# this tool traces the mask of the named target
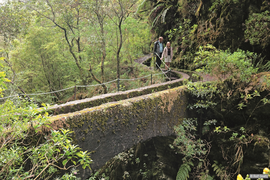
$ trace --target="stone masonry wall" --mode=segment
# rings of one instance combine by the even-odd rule
[[[105,163],[119,153],[124,151],[130,148],[137,143],[150,139],[157,136],[169,136],[174,134],[173,126],[180,124],[187,115],[186,111],[187,99],[184,86],[180,86],[175,88],[137,97],[115,102],[106,103],[96,107],[88,108],[72,113],[58,115],[51,117],[52,124],[56,127],[67,127],[71,129],[75,132],[75,141],[84,151],[86,150],[92,152],[91,157],[93,160],[92,169],[96,170],[103,166]],[[90,174],[90,170],[80,170],[80,177],[84,179],[88,178]]]

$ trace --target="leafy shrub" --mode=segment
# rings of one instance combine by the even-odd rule
[[[245,24],[246,28],[245,33],[245,39],[249,41],[251,45],[259,45],[263,47],[263,48],[267,47],[270,43],[269,31],[270,25],[270,13],[269,11],[265,11],[261,13],[254,13],[246,20]]]
[[[252,59],[254,55],[254,53],[247,51],[246,52],[242,50],[238,49],[236,52],[232,53],[228,50],[224,51],[220,50],[217,50],[214,46],[210,45],[206,45],[208,46],[200,47],[199,53],[198,51],[197,55],[198,55],[195,59],[195,65],[200,68],[197,69],[198,72],[202,72],[207,73],[216,77],[220,80],[223,79],[229,79],[236,80],[238,79],[243,82],[249,82],[252,75],[256,73],[258,69],[253,67],[252,63]]]
[[[19,106],[15,106],[11,101],[8,100],[0,105],[0,179],[48,179],[55,176],[72,169],[71,174],[66,174],[61,177],[61,179],[74,179],[77,172],[74,168],[80,165],[84,168],[90,168],[91,159],[88,152],[81,151],[80,148],[72,144],[72,140],[70,136],[72,132],[68,130],[61,130],[55,131],[49,125],[49,121],[48,114],[39,114],[36,106],[23,101]],[[0,91],[0,95],[4,88],[4,82],[8,81],[5,77],[4,73],[0,72]]]

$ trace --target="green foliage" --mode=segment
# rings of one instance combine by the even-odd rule
[[[0,72],[0,97],[4,97],[3,96],[2,92],[5,90],[3,89],[7,87],[6,86],[4,82],[9,82],[10,80],[9,81],[6,77],[5,79],[6,76],[4,72]],[[3,61],[4,59],[4,57],[0,57],[0,61]],[[1,63],[0,66],[1,68]]]
[[[178,22],[178,23],[173,29],[167,30],[164,34],[168,36],[168,38],[172,43],[173,47],[175,47],[178,55],[172,63],[173,66],[176,66],[182,69],[191,69],[192,67],[194,56],[195,55],[194,48],[195,44],[194,43],[194,35],[195,35],[198,28],[198,24],[192,24],[192,19],[188,18],[184,18],[182,21]]]
[[[209,11],[212,11],[216,8],[220,6],[220,4],[230,3],[234,4],[238,4],[239,2],[239,0],[230,0],[226,1],[220,0],[214,0],[212,3],[211,8],[210,6]]]
[[[220,92],[220,91],[216,85],[216,84],[210,82],[206,83],[199,82],[195,83],[188,82],[187,85],[187,90],[193,98],[193,100],[187,105],[188,109],[192,110],[196,110],[196,112],[201,113],[203,113],[203,110],[211,109],[217,105],[218,104],[214,101],[216,94]],[[208,122],[207,126],[209,124]]]
[[[193,142],[204,138],[203,137],[211,139],[216,152],[219,147],[222,153],[219,154],[220,157],[214,152],[207,151],[215,158],[211,160],[225,161],[229,164],[220,164],[214,163],[213,168],[218,178],[225,179],[231,179],[235,173],[239,173],[243,165],[244,157],[244,153],[253,140],[253,137],[248,134],[247,124],[253,116],[255,111],[269,103],[268,99],[269,93],[264,91],[269,88],[269,81],[267,77],[261,78],[257,75],[258,67],[254,68],[254,62],[258,57],[256,54],[239,50],[233,53],[226,51],[219,50],[209,45],[201,47],[193,63],[197,69],[197,75],[205,76],[207,73],[217,78],[215,82],[205,82],[187,83],[187,90],[191,96],[191,100],[188,106],[190,110],[196,110],[198,121],[200,123],[199,127],[195,124],[198,129],[198,135],[194,131]],[[235,118],[234,115],[238,110],[249,115],[246,117],[241,117]],[[267,144],[268,141],[264,138],[260,137],[260,142],[253,144]],[[177,132],[180,136],[185,137],[182,133]],[[250,102],[257,102],[253,106]],[[205,172],[209,171],[207,165]],[[191,156],[188,153],[185,157]],[[190,141],[181,139],[185,142]],[[204,159],[205,163],[208,161]]]
[[[207,96],[211,96],[205,100],[199,100],[197,103],[197,107],[204,106],[199,102],[203,102],[205,108],[212,104],[208,102],[214,95],[217,96],[228,105],[232,104],[236,99],[238,102],[237,107],[238,110],[242,110],[243,108],[247,107],[247,103],[251,100],[261,96],[261,92],[268,88],[269,88],[269,79],[265,76],[262,78],[255,76],[259,68],[256,64],[255,66],[254,63],[258,57],[257,55],[248,51],[237,50],[233,53],[227,50],[226,51],[218,50],[212,45],[206,45],[208,46],[201,47],[194,61],[197,68],[197,72],[202,75],[209,74],[214,77],[219,81],[210,85],[199,83],[195,85],[189,85],[188,89],[191,93],[197,97],[201,96],[203,98]],[[261,97],[260,103],[265,103],[264,105],[268,103],[268,98],[269,94],[267,94],[263,97]],[[256,83],[262,82],[263,86],[257,86]],[[213,102],[212,105],[216,105]],[[238,100],[240,97],[241,101]],[[257,106],[259,107],[259,103]]]
[[[209,175],[209,171],[207,170],[206,172],[202,172],[200,178],[200,180],[214,180],[213,176],[211,176]]]
[[[149,18],[151,22],[153,29],[155,29],[156,33],[160,35],[167,34],[164,32],[168,31],[172,31],[170,33],[179,27],[184,20],[189,19],[187,20],[193,19],[187,14],[189,13],[194,14],[194,11],[196,11],[198,7],[197,6],[198,0],[180,0],[182,1],[174,0],[170,0],[168,1],[154,1],[154,3],[153,7],[148,7],[149,11],[148,10]],[[177,39],[171,35],[169,39]],[[169,30],[168,27],[172,27]],[[177,34],[174,35],[178,36]]]
[[[214,171],[218,177],[222,180],[227,180],[231,178],[227,175],[227,174],[226,170],[224,169],[226,168],[221,165],[217,163],[219,162],[215,161],[214,162],[212,166]]]
[[[182,46],[188,46],[190,44],[190,40],[185,38],[188,37],[189,34],[194,32],[198,26],[194,25],[191,28],[191,20],[189,19],[184,19],[183,22],[179,23],[179,27],[169,30],[168,29],[165,33],[165,35],[168,35],[169,40],[177,39],[182,38]]]
[[[199,52],[196,54],[198,55],[194,61],[196,66],[201,68],[196,70],[197,72],[201,72],[212,75],[216,77],[220,80],[225,79],[230,79],[234,80],[239,79],[243,82],[249,82],[251,78],[252,75],[256,73],[258,69],[253,67],[252,62],[252,58],[254,57],[254,53],[247,51],[246,52],[241,50],[240,49],[233,53],[227,50],[225,51],[217,50],[214,46],[210,45],[208,45],[200,48]]]
[[[199,138],[198,139],[197,128],[197,119],[184,119],[184,120],[180,126],[174,128],[177,135],[176,139],[174,140],[172,148],[176,148],[176,150],[180,153],[184,155],[183,159],[183,163],[179,169],[177,175],[177,180],[185,180],[189,178],[191,170],[191,166],[194,166],[193,173],[191,178],[193,178],[197,176],[203,176],[207,178],[209,172],[204,171],[207,169],[208,164],[206,159],[210,150],[210,147],[208,142]]]
[[[162,8],[162,11],[157,15],[153,21],[152,26],[154,26],[159,19],[161,19],[161,23],[164,23],[165,22],[165,18],[168,11],[168,9],[169,11],[171,7],[172,9],[173,5],[168,3],[170,3],[170,1],[166,1],[166,2],[159,4],[154,8],[150,14],[154,11],[159,10],[157,9]]]
[[[195,0],[183,0],[179,1],[175,0],[170,0],[168,1],[151,1],[155,3],[151,10],[151,23],[157,24],[155,30],[157,35],[161,35],[173,42],[174,47],[179,47],[172,66],[176,66],[181,69],[193,69],[191,62],[192,62],[195,53],[200,47],[209,44],[213,44],[219,49],[225,50],[229,48],[233,52],[240,48],[245,51],[251,49],[259,54],[262,53],[263,58],[265,55],[269,60],[269,52],[265,50],[269,47],[269,38],[268,34],[269,24],[269,0],[257,1],[253,1],[245,0],[241,1],[237,0],[213,0],[209,1]],[[163,23],[162,15],[166,15]],[[264,65],[268,60],[263,60]],[[173,8],[169,6],[173,4]],[[170,11],[166,11],[169,7]],[[188,28],[184,27],[188,24]]]
[[[119,33],[115,31],[118,27],[111,19],[117,20],[117,16],[114,12],[113,6],[108,5],[113,2],[100,0],[96,1],[92,1],[84,0],[77,4],[73,1],[64,2],[57,0],[49,0],[48,2],[37,0],[33,1],[29,1],[24,4],[13,1],[6,6],[0,6],[1,13],[10,12],[14,20],[23,22],[27,20],[28,24],[17,24],[18,28],[23,28],[24,31],[16,31],[16,37],[8,38],[4,37],[6,45],[0,41],[1,54],[5,57],[4,67],[2,69],[12,81],[7,87],[5,92],[5,96],[12,96],[21,92],[31,94],[55,91],[71,87],[75,85],[93,85],[111,81],[117,78],[117,50],[120,42]],[[136,8],[138,4],[134,4],[125,9],[128,15],[121,25],[121,32],[123,40],[123,45],[119,54],[120,64],[120,72],[121,78],[126,79],[140,77],[148,70],[144,69],[139,72],[133,72],[136,68],[133,62],[135,59],[150,51],[149,46],[151,36],[149,26],[146,19],[139,19],[137,15],[132,13]],[[65,101],[75,94],[72,89],[45,95],[33,97],[39,102],[52,103]],[[116,91],[115,84],[106,85],[100,87],[92,88],[87,92],[81,87],[76,94],[83,93],[88,97],[99,94],[107,89],[111,92]],[[148,81],[138,82],[136,83],[124,83],[127,89],[137,88],[138,84],[149,85]],[[19,10],[20,8],[24,10],[24,14]],[[130,2],[122,1],[126,5]],[[18,10],[15,15],[13,9]],[[8,20],[4,23],[12,22]]]
[[[178,171],[177,175],[176,180],[187,180],[189,178],[189,174],[191,170],[191,166],[193,166],[195,165],[191,162],[187,162],[183,164],[182,164]]]
[[[131,179],[136,176],[136,177],[140,177],[144,179],[148,179],[154,176],[151,168],[148,163],[150,159],[149,160],[148,154],[144,154],[141,156],[139,155],[141,146],[140,145],[135,148],[134,147],[130,149],[127,151],[120,153],[113,158],[109,161],[100,169],[94,174],[93,173],[89,179],[89,180],[112,179]],[[154,169],[159,168],[154,165]],[[153,162],[149,163],[152,164]]]
[[[72,140],[70,136],[72,133],[71,131],[62,129],[57,131],[52,129],[49,124],[48,117],[48,113],[40,114],[34,105],[30,104],[27,102],[22,102],[17,108],[12,102],[8,100],[0,105],[0,115],[1,119],[0,124],[0,170],[0,179],[27,179],[31,178],[38,179],[48,179],[52,177],[60,171],[67,171],[71,168],[74,168],[80,165],[84,168],[89,168],[92,161],[88,152],[81,151],[80,148],[72,144]],[[7,81],[4,77],[4,73],[0,73],[0,86],[2,87],[3,83]],[[61,179],[75,179],[73,174],[65,174]],[[45,129],[52,133],[46,135]],[[73,169],[72,173],[77,173]],[[0,95],[3,89],[0,89]]]
[[[29,28],[29,34],[26,35],[24,40],[17,45],[16,49],[12,51],[12,56],[11,61],[14,65],[13,66],[14,71],[18,72],[16,84],[24,89],[25,92],[29,93],[44,92],[48,92],[62,89],[64,87],[69,87],[75,85],[76,79],[80,79],[79,72],[74,64],[70,58],[66,58],[67,54],[65,51],[66,46],[63,46],[63,42],[61,39],[61,35],[56,29],[46,28],[35,24]],[[39,97],[38,101],[44,102],[51,103],[50,98],[42,96],[44,97]],[[61,98],[65,95],[59,92],[55,94],[57,98]]]
[[[269,30],[268,30],[270,27],[270,12],[268,11],[263,11],[265,12],[258,13],[254,13],[251,15],[249,17],[246,21],[245,24],[246,28],[245,33],[245,38],[249,41],[251,45],[258,45],[263,47],[261,48],[263,48],[267,47],[270,43]]]
[[[5,3],[1,4],[0,11],[0,17],[1,15],[0,23],[0,28],[1,26],[0,33],[1,35],[5,36],[6,40],[7,40],[6,43],[16,37],[21,33],[23,33],[27,32],[27,28],[30,23],[30,18],[31,13],[27,11],[26,12],[24,7],[23,9],[23,2],[17,1],[8,1]]]
[[[175,130],[177,134],[177,137],[174,142],[174,146],[176,146],[180,153],[181,152],[185,156],[184,160],[185,159],[193,158],[197,156],[202,156],[206,155],[207,151],[205,142],[203,140],[199,139],[198,140],[196,136],[197,132],[197,127],[196,129],[197,124],[197,120],[195,119],[185,119],[179,127],[175,127]]]
[[[208,45],[200,49],[197,57],[194,61],[197,68],[197,74],[201,75],[210,74],[216,77],[216,82],[207,82],[187,83],[187,89],[193,99],[189,105],[189,109],[196,110],[198,118],[204,126],[199,128],[202,136],[204,137],[211,136],[212,144],[216,144],[215,150],[220,147],[221,151],[220,158],[216,153],[213,160],[224,161],[224,158],[228,164],[220,163],[222,164],[214,163],[212,167],[216,174],[216,176],[222,179],[231,179],[235,173],[240,173],[241,167],[243,166],[244,156],[246,150],[253,140],[253,134],[251,137],[248,133],[247,124],[252,118],[255,111],[269,103],[268,99],[269,93],[264,91],[269,88],[268,78],[259,78],[261,77],[255,74],[258,72],[258,67],[254,68],[254,61],[258,56],[252,53],[239,50],[233,53],[227,51],[217,50],[214,46]],[[241,111],[248,116],[235,118],[234,113],[240,113],[236,111]],[[265,138],[260,137],[261,143],[256,143],[253,145],[262,144],[268,142]],[[249,102],[257,102],[254,106]],[[210,134],[212,133],[216,134],[213,136]]]
[[[124,40],[125,38],[123,49],[122,58],[122,62],[128,61],[132,65],[134,60],[135,59],[143,55],[143,53],[149,53],[149,46],[148,42],[150,42],[150,38],[151,36],[150,32],[150,28],[146,21],[137,19],[133,17],[127,17],[123,25],[123,31],[124,29],[123,36]]]

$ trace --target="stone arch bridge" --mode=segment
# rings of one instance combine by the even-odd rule
[[[55,106],[49,109],[49,112],[54,115],[51,118],[52,123],[55,128],[69,128],[75,132],[75,142],[85,151],[92,152],[91,157],[93,160],[91,167],[94,170],[101,168],[105,163],[116,155],[143,141],[159,136],[169,136],[174,134],[174,126],[179,125],[183,119],[187,117],[186,107],[187,103],[187,97],[185,94],[185,87],[181,85],[183,80],[190,77],[184,73],[180,73],[183,78],[160,84],[118,93],[107,94],[86,99]],[[90,170],[80,170],[81,179],[85,179],[90,176]]]

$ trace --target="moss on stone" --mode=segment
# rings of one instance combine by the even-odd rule
[[[76,112],[63,115],[59,115],[52,117],[53,121],[56,121],[60,118],[65,118],[71,129],[81,129],[81,133],[86,135],[96,130],[100,131],[104,133],[111,128],[124,127],[128,128],[133,125],[134,122],[130,122],[132,116],[136,118],[137,127],[136,131],[141,131],[147,128],[150,122],[152,122],[156,117],[158,120],[157,124],[164,124],[168,123],[167,125],[172,128],[175,124],[175,122],[163,122],[162,117],[170,116],[180,123],[183,119],[178,114],[173,112],[173,106],[176,101],[180,105],[184,104],[183,100],[181,100],[181,96],[184,96],[183,92],[185,87],[181,86],[181,87],[174,88],[167,90],[151,94],[125,100],[114,102],[104,104],[96,107],[84,109]],[[108,120],[112,121],[113,126],[108,126]],[[113,129],[113,133],[115,134],[118,132]],[[161,133],[163,131],[158,131]]]
[[[90,108],[92,107],[99,106],[102,104],[114,101],[118,101],[139,96],[149,94],[154,92],[161,91],[179,86],[183,84],[183,79],[177,79],[179,80],[169,81],[171,82],[162,83],[158,85],[154,85],[143,88],[135,89],[123,92],[116,93],[109,95],[104,96],[106,97],[97,98],[93,97],[93,98],[84,99],[83,101],[76,101],[70,102],[66,104],[61,104],[63,105],[59,106],[52,107],[47,110],[46,111],[50,114],[58,115],[61,114],[79,111],[86,108]],[[44,112],[44,109],[40,110]]]

